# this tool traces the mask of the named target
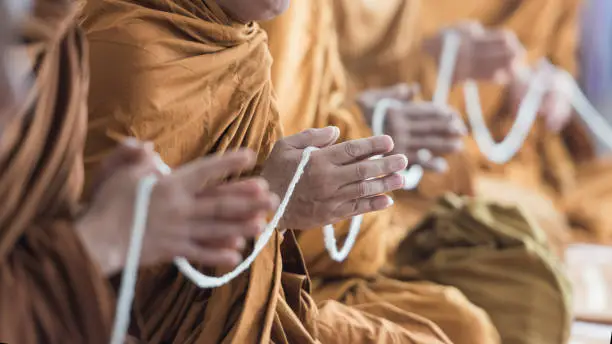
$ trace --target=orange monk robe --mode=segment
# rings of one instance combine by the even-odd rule
[[[349,257],[341,264],[331,260],[323,244],[322,230],[303,232],[299,237],[299,243],[315,286],[313,293],[317,301],[338,300],[355,307],[391,319],[401,325],[410,325],[412,321],[406,322],[414,313],[429,319],[438,325],[454,343],[499,343],[498,334],[483,311],[473,305],[456,289],[425,282],[407,282],[385,278],[380,272],[386,262],[388,233],[392,230],[390,223],[391,210],[365,215],[357,241]],[[262,24],[268,33],[270,49],[274,60],[272,68],[272,79],[278,98],[278,105],[285,130],[290,134],[312,127],[339,126],[342,140],[367,137],[372,135],[358,107],[347,99],[344,69],[340,61],[330,1],[326,0],[293,1],[287,12],[270,22]],[[336,235],[340,243],[344,242],[348,228],[348,221],[336,225]],[[394,318],[387,310],[391,304],[406,315],[402,318]]]
[[[26,21],[19,41],[24,43],[14,48],[26,53],[32,78],[32,83],[20,105],[0,135],[0,196],[2,207],[0,214],[0,342],[29,344],[40,343],[108,343],[112,317],[113,298],[107,280],[90,259],[77,234],[74,225],[83,179],[82,151],[86,132],[86,101],[88,85],[87,57],[85,41],[76,26],[76,10],[70,1],[36,0],[34,4],[32,17]]]
[[[401,25],[385,20],[384,12],[360,2],[360,10],[369,14],[368,26],[360,25],[359,17],[349,16],[356,4],[342,0],[335,0],[337,21],[342,43],[343,58],[350,68],[351,77],[360,88],[389,85],[399,82],[416,82],[421,84],[425,99],[431,99],[435,85],[438,65],[420,49],[423,38],[436,34],[440,29],[467,19],[480,20],[484,25],[509,29],[515,32],[527,49],[529,61],[533,61],[546,56],[554,63],[572,72],[576,72],[575,49],[578,0],[554,0],[520,1],[510,4],[505,1],[474,0],[460,3],[444,0],[424,1],[396,1],[396,8],[393,13],[402,13],[399,6],[412,6],[403,16],[408,19],[415,18],[414,12],[418,10],[420,20],[401,32],[402,37],[415,37],[410,41],[413,48],[410,54],[402,41],[398,50],[394,40],[388,39],[382,48],[366,42],[355,44],[355,40],[344,40],[344,37],[356,37],[359,32],[377,32],[383,36],[393,35]],[[548,133],[542,123],[537,123],[521,151],[511,162],[501,166],[487,161],[481,154],[471,138],[467,140],[468,161],[460,161],[465,171],[473,172],[463,178],[472,180],[474,193],[481,196],[511,203],[518,202],[528,209],[536,209],[533,214],[549,236],[549,240],[557,250],[561,251],[570,238],[568,221],[573,225],[577,223],[599,240],[605,239],[609,227],[601,216],[595,216],[602,207],[589,202],[589,216],[584,218],[580,200],[584,199],[577,190],[578,186],[589,180],[580,177],[581,162],[588,160],[593,156],[592,146],[578,120],[574,119],[560,135]],[[514,120],[509,105],[509,96],[502,86],[481,83],[479,87],[483,110],[494,136],[501,140]],[[450,105],[464,111],[463,91],[456,86],[450,97]],[[388,58],[398,64],[371,63],[378,52],[381,56],[392,55]],[[608,198],[598,195],[593,198],[605,206]]]
[[[91,45],[92,83],[90,101],[90,135],[87,146],[87,164],[91,169],[117,140],[129,135],[154,142],[163,159],[173,167],[207,154],[248,147],[257,152],[259,163],[265,160],[275,142],[282,135],[270,79],[270,57],[264,32],[255,23],[243,24],[231,20],[213,0],[90,0],[84,10],[84,23]],[[210,290],[201,290],[170,266],[160,266],[142,271],[136,291],[132,334],[148,343],[294,343],[299,344],[340,342],[363,343],[449,343],[446,337],[427,320],[421,319],[405,329],[389,321],[334,302],[318,308],[309,296],[309,282],[293,232],[289,229],[283,237],[278,231],[250,268],[227,285]],[[223,273],[218,270],[204,270],[209,274]]]

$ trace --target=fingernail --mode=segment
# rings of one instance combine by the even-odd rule
[[[334,133],[334,136],[338,137],[340,134],[340,129],[338,127],[334,126],[328,126],[333,129]]]
[[[232,262],[234,266],[238,265],[239,264],[243,261],[243,259],[242,255],[238,254],[235,254],[232,259]]]
[[[246,245],[246,240],[244,238],[240,237],[236,239],[236,248],[240,250],[241,250],[245,249]]]
[[[407,157],[405,155],[401,155],[394,159],[394,160],[392,164],[392,169],[395,170],[399,170],[404,169],[407,167],[408,161]]]
[[[394,203],[394,201],[391,197],[387,196],[386,195],[387,199],[387,200],[385,208],[391,207]]]
[[[449,166],[445,159],[441,158],[437,158],[434,160],[434,164],[435,166],[437,171],[441,173],[447,172],[449,168]]]

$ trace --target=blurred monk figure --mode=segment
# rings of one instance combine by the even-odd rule
[[[89,0],[84,9],[84,26],[91,44],[92,81],[90,99],[90,121],[86,155],[87,170],[91,171],[117,142],[128,136],[152,142],[164,161],[173,167],[179,167],[205,154],[230,152],[246,146],[257,153],[257,168],[242,174],[261,175],[275,194],[284,195],[305,149],[310,145],[321,149],[313,153],[277,230],[249,270],[227,284],[211,290],[200,289],[170,265],[162,264],[142,271],[136,290],[131,335],[148,343],[369,343],[450,343],[446,335],[430,321],[387,304],[384,319],[371,312],[332,301],[317,306],[309,295],[310,284],[297,242],[295,229],[315,228],[360,214],[387,209],[393,202],[385,193],[401,188],[403,183],[397,172],[407,167],[406,157],[400,154],[390,154],[394,143],[388,136],[368,137],[336,144],[341,130],[333,126],[303,131],[284,138],[270,79],[271,61],[265,34],[254,20],[272,19],[289,5],[286,0]],[[198,268],[208,274],[220,274],[228,271],[224,268],[208,269],[200,263]],[[384,159],[372,160],[368,158],[387,153]]]
[[[89,204],[79,203],[83,180],[82,152],[86,135],[88,75],[87,46],[76,24],[77,9],[73,1],[34,0],[29,14],[28,1],[10,4],[3,0],[0,4],[0,90],[2,127],[0,131],[0,197],[3,209],[0,219],[0,340],[9,343],[108,343],[115,299],[108,279],[123,268],[132,226],[136,189],[139,179],[156,172],[152,148],[132,140],[125,141],[102,162]],[[169,262],[177,255],[185,255],[207,266],[236,265],[246,238],[251,238],[260,230],[257,222],[276,206],[277,198],[269,192],[265,180],[254,180],[217,186],[224,175],[253,167],[255,160],[252,152],[242,151],[221,157],[198,160],[160,180],[151,197],[150,210],[141,257],[141,265]],[[227,218],[218,220],[218,204],[222,205]]]
[[[577,76],[576,46],[580,0],[499,1],[472,1],[459,3],[448,0],[421,1],[415,0],[399,0],[386,2],[385,6],[372,6],[370,2],[335,0],[336,22],[340,37],[340,50],[356,88],[363,90],[374,86],[389,86],[399,82],[419,83],[424,98],[430,99],[434,91],[438,67],[437,60],[442,47],[443,29],[457,28],[465,36],[458,63],[458,71],[473,71],[468,77],[479,80],[480,97],[485,118],[494,137],[499,141],[504,138],[515,119],[518,105],[525,95],[527,84],[511,72],[517,64],[529,64],[538,67],[537,61],[545,57],[555,65]],[[540,109],[540,117],[519,153],[508,163],[500,165],[490,162],[480,152],[471,138],[466,141],[468,159],[461,162],[465,168],[451,166],[450,170],[465,170],[464,179],[472,182],[472,194],[507,203],[519,203],[532,214],[540,226],[546,231],[549,242],[560,253],[569,241],[612,242],[612,224],[603,211],[610,207],[608,161],[594,159],[593,145],[579,119],[574,116],[567,97],[555,90],[563,84],[557,71],[544,69],[550,88]],[[485,31],[492,31],[495,45],[488,49],[465,38],[482,36]],[[458,85],[451,94],[449,104],[464,112],[463,90]],[[494,59],[511,59],[513,67],[505,68],[485,63],[492,55]],[[421,196],[448,191],[439,187],[434,193],[426,181],[418,189]],[[525,54],[507,53],[516,49],[516,36],[525,50]],[[461,82],[466,75],[455,75],[455,81]],[[407,202],[413,201],[417,195],[406,196]],[[484,58],[469,58],[473,55]]]
[[[434,205],[415,202],[398,209],[366,215],[354,248],[346,261],[339,263],[330,259],[323,245],[322,231],[309,231],[300,235],[299,240],[314,286],[313,294],[317,301],[335,300],[393,320],[393,316],[384,312],[389,303],[404,311],[417,313],[437,323],[454,343],[560,343],[568,337],[570,317],[568,285],[555,257],[548,250],[545,235],[518,208],[449,195]],[[285,130],[290,134],[309,127],[322,127],[332,124],[341,128],[341,139],[348,140],[371,135],[368,125],[377,102],[384,97],[399,100],[402,104],[392,109],[386,128],[395,140],[394,152],[401,153],[430,169],[440,171],[445,169],[444,162],[438,159],[419,161],[417,151],[424,148],[439,156],[459,152],[465,129],[456,113],[451,109],[413,100],[415,88],[405,84],[366,90],[354,98],[347,91],[346,74],[341,62],[331,0],[293,1],[288,11],[274,20],[263,24],[269,36],[269,45],[273,56],[272,77]],[[458,177],[438,186],[435,178],[427,181],[429,186],[469,195],[471,183],[457,169],[447,174]],[[490,72],[480,77],[494,77],[497,69],[509,69],[519,51],[515,52],[510,47],[496,60],[480,57],[490,65]],[[490,50],[507,38],[496,32],[487,32],[482,38],[466,34],[467,39]],[[336,225],[336,234],[340,243],[346,238],[349,222]],[[423,221],[408,237],[405,216],[414,216],[413,222]],[[388,262],[390,240],[401,247],[397,256]],[[390,272],[384,267],[389,263],[398,267]],[[534,305],[533,298],[547,301]],[[461,162],[461,155],[450,158]],[[462,78],[473,76],[465,71]],[[432,191],[427,197],[438,198]],[[396,216],[404,221],[393,221]],[[518,294],[526,298],[511,297]]]

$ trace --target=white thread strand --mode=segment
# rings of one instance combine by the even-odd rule
[[[459,34],[453,31],[447,31],[444,36],[444,41],[443,48],[441,52],[440,63],[440,67],[436,82],[436,89],[433,98],[433,103],[442,106],[447,105],[448,101],[448,97],[453,84],[454,74],[457,61],[461,44],[461,38]]]
[[[334,228],[332,225],[327,225],[323,227],[324,235],[324,240],[325,246],[330,255],[332,259],[338,262],[342,262],[347,258],[355,243],[360,230],[360,227],[363,219],[363,215],[358,215],[352,218],[352,219],[344,246],[340,249],[337,248],[337,241],[335,237]]]
[[[483,117],[477,84],[471,80],[466,81],[464,87],[464,95],[466,103],[466,111],[471,128],[473,136],[480,150],[490,161],[500,164],[507,162],[520,150],[534,123],[545,94],[546,90],[540,86],[537,77],[531,80],[525,98],[521,101],[517,117],[510,131],[502,142],[497,143],[492,136]],[[441,63],[434,100],[436,104],[443,105],[447,102],[449,91],[452,86],[454,70],[458,57],[461,44],[461,36],[452,30],[445,33],[443,47],[440,59]]]
[[[482,113],[477,85],[474,81],[467,81],[464,86],[464,92],[466,104],[466,110],[474,138],[483,155],[493,162],[499,164],[505,163],[518,153],[532,128],[538,115],[538,112],[546,91],[539,81],[539,73],[530,81],[525,98],[521,101],[516,118],[509,132],[501,142],[496,142],[488,128]]]
[[[384,126],[385,120],[390,108],[395,107],[401,107],[402,103],[396,99],[384,98],[377,102],[376,106],[375,106],[372,118],[372,130],[374,135],[384,135]],[[418,165],[414,165],[399,173],[403,177],[404,181],[403,190],[411,190],[417,187],[424,174],[424,170],[422,166]]]
[[[598,138],[602,142],[610,149],[612,149],[612,129],[610,124],[596,109],[589,101],[580,88],[572,76],[567,71],[562,71],[565,80],[570,87],[567,96],[570,97],[573,106],[577,113],[582,119],[587,126]]]
[[[116,309],[115,319],[110,344],[123,344],[127,333],[130,320],[130,311],[133,300],[142,245],[146,227],[147,216],[152,190],[157,182],[157,178],[153,176],[149,176],[140,180],[137,190],[132,231],[124,271],[123,269],[121,284]]]

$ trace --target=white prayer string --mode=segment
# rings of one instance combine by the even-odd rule
[[[544,61],[540,65],[544,67],[534,74],[528,66],[518,71],[518,76],[521,80],[529,85],[525,98],[521,101],[515,122],[504,140],[499,143],[495,142],[484,120],[481,107],[477,85],[473,80],[466,80],[464,87],[464,95],[466,103],[466,110],[474,138],[480,150],[490,161],[500,164],[507,162],[516,154],[523,144],[536,120],[539,110],[547,90],[542,79],[545,75],[546,68],[554,69],[562,75],[561,82],[568,86],[560,89],[570,100],[572,105],[583,121],[602,143],[612,150],[612,126],[596,109],[589,101],[571,74]],[[436,93],[434,98],[443,99],[448,96],[448,91],[452,85],[453,71],[459,51],[460,43],[460,34],[450,31],[445,34],[445,40],[442,52],[440,72],[438,76]]]
[[[115,319],[110,344],[124,344],[130,320],[131,306],[133,302],[137,277],[138,266],[148,215],[148,208],[152,191],[157,182],[157,178],[153,176],[149,176],[140,180],[137,191],[131,237],[127,253],[126,264],[123,271],[115,315]]]
[[[152,191],[157,182],[157,178],[152,175],[141,180],[138,186],[135,204],[134,219],[128,252],[118,298],[114,325],[111,337],[111,344],[123,344],[129,325],[131,304],[132,306],[138,269],[138,264],[148,216],[148,209]],[[269,241],[284,213],[297,184],[303,174],[312,152],[319,149],[315,147],[307,147],[304,151],[295,173],[279,206],[271,221],[257,240],[250,255],[233,270],[225,275],[218,277],[204,275],[196,269],[183,257],[175,258],[174,263],[183,274],[200,288],[212,288],[221,286],[226,284],[243,272],[250,266]],[[355,243],[362,222],[363,214],[353,217],[344,246],[339,250],[336,245],[336,240],[333,225],[324,226],[324,239],[326,248],[333,260],[341,262],[347,257]],[[169,174],[172,170],[159,158],[157,164],[161,174]]]
[[[529,133],[536,119],[546,91],[540,80],[544,73],[539,73],[530,79],[527,94],[520,103],[516,119],[506,137],[500,142],[496,142],[492,136],[483,117],[482,110],[480,103],[478,87],[474,80],[466,80],[464,86],[464,95],[466,103],[466,112],[472,130],[473,136],[480,150],[490,161],[500,164],[507,162],[518,153]],[[461,42],[461,37],[457,32],[449,31],[444,34],[444,44],[441,54],[441,70],[438,76],[438,88],[436,95],[447,98],[449,90],[453,82],[453,76]]]

